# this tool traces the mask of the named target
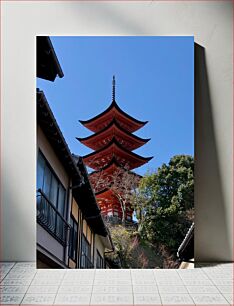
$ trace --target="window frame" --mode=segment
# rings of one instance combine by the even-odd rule
[[[37,158],[37,167],[40,165],[39,164],[39,159],[44,162],[39,166],[43,166],[41,169],[43,169],[41,174],[43,178],[40,178],[41,186],[38,186],[38,176],[36,182],[37,192],[40,191],[45,199],[51,203],[54,208],[63,218],[67,223],[67,219],[68,201],[67,196],[68,194],[66,189],[54,170],[47,159],[39,147]],[[67,239],[63,236],[66,235],[62,226],[61,228],[61,218],[58,217],[56,213],[54,219],[52,214],[47,216],[47,217],[52,219],[54,231],[52,232],[58,237],[62,236],[62,239]],[[62,200],[63,206],[63,211],[59,211],[59,200],[60,190],[62,190],[64,197],[63,202]],[[48,175],[49,179],[49,186],[46,187],[48,189],[45,193],[45,187],[46,175]],[[54,191],[56,200],[52,201],[51,195]],[[37,200],[37,209],[40,209],[39,206],[41,202]],[[38,174],[39,169],[37,168],[37,173]],[[46,227],[44,228],[48,231]],[[53,185],[54,182],[54,187]]]
[[[64,218],[64,220],[66,215],[67,209],[66,201],[67,197],[67,189],[66,189],[61,181],[52,167],[41,150],[39,149],[38,148],[37,164],[38,162],[38,158],[40,154],[44,160],[43,176],[43,180],[42,187],[36,190],[41,189],[43,192],[54,206],[60,213]],[[49,197],[44,191],[44,185],[45,171],[46,165],[49,170],[51,175],[50,180],[50,186]],[[50,198],[51,192],[52,181],[52,177],[53,175],[57,182],[57,190],[56,195],[57,193],[56,199],[56,203],[52,202]],[[58,207],[59,197],[59,189],[60,185],[63,189],[64,191],[64,206],[63,213],[59,211]]]
[[[73,215],[71,213],[70,218],[70,225],[71,225],[69,241],[69,258],[74,261],[76,262],[76,267],[77,265],[78,247],[78,223],[75,219]],[[74,229],[74,225],[76,225],[76,244],[75,242],[76,248],[74,248],[74,233],[75,233]],[[73,258],[74,250],[75,251],[75,255]]]
[[[99,269],[103,269],[104,267],[104,259],[101,255],[98,249],[96,249],[96,268]],[[100,263],[99,267],[98,265],[98,260]]]
[[[87,260],[93,265],[91,250],[91,242],[90,244],[84,232],[82,232],[81,247],[81,258],[80,267],[82,268],[86,268],[88,267],[83,267],[83,259],[84,261],[83,256],[84,256],[89,259]],[[88,250],[88,253],[84,252],[84,245],[85,247],[85,251]],[[86,263],[86,258],[85,260],[85,265]],[[85,241],[85,246],[84,244]]]

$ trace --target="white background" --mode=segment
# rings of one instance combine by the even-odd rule
[[[2,1],[2,59],[1,140],[2,148],[1,161],[2,165],[1,245],[1,260],[34,261],[36,253],[35,198],[36,132],[35,76],[35,35],[51,35],[194,35],[197,43],[205,48],[205,61],[201,61],[201,70],[206,62],[208,82],[204,88],[204,82],[200,82],[195,102],[196,118],[196,184],[195,197],[196,219],[196,260],[232,260],[232,222],[233,218],[232,205],[233,196],[232,191],[233,152],[232,121],[233,112],[232,99],[232,78],[233,74],[232,51],[232,1],[114,1],[108,2],[50,1],[46,2],[20,1]]]

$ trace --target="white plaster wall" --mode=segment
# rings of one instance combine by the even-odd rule
[[[102,241],[101,242],[101,237],[99,235],[95,235],[95,247],[94,260],[94,264],[96,268],[97,254],[97,250],[98,250],[100,254],[104,259],[104,254],[105,248]]]
[[[46,159],[58,177],[60,181],[66,189],[66,191],[67,191],[69,183],[69,178],[67,173],[64,167],[57,157],[55,152],[50,144],[40,126],[38,127],[37,128],[37,152],[35,153],[39,154],[38,153],[39,148],[44,155]]]
[[[57,258],[63,262],[64,250],[63,246],[46,231],[43,227],[38,224],[37,223],[36,229],[37,227],[37,237],[38,235],[37,243],[41,246],[47,250]]]
[[[61,1],[34,2],[10,1],[2,1],[2,55],[3,64],[1,103],[2,116],[1,127],[2,155],[1,153],[2,171],[1,246],[2,260],[35,260],[36,231],[35,220],[35,168],[36,144],[35,87],[35,34],[54,35],[194,35],[196,42],[205,48],[210,98],[209,117],[202,107],[198,108],[200,113],[196,115],[196,165],[199,170],[196,175],[196,259],[205,260],[232,260],[232,173],[233,169],[232,106],[232,2],[224,1],[120,1],[101,2]],[[211,164],[209,157],[215,150],[215,156]],[[211,124],[207,133],[206,124]]]

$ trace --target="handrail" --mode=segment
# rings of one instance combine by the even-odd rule
[[[39,188],[37,191],[38,192],[42,195],[45,199],[53,208],[56,212],[66,224],[69,228],[71,227],[69,223],[64,218],[54,205],[47,197],[45,193]],[[39,196],[41,195],[37,195],[37,197]]]
[[[68,234],[71,226],[68,223],[61,214],[46,196],[41,189],[38,189],[37,199],[38,198],[40,198],[39,203],[37,203],[37,222],[57,240],[63,245],[67,245],[67,243],[69,240]]]

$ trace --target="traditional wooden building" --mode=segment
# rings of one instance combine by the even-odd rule
[[[72,155],[64,138],[45,96],[44,92],[38,89],[36,98],[37,108],[37,190],[36,194],[37,244],[37,268],[106,268],[105,252],[113,251],[114,247],[112,243],[111,237],[100,213],[100,209],[96,201],[95,195],[90,184],[86,168],[83,163],[82,158],[76,155]],[[53,82],[57,76],[62,77],[63,73],[50,40],[49,37],[37,37],[37,76]]]
[[[88,174],[81,158],[77,156],[72,155],[50,108],[43,91],[38,90],[37,93],[37,260],[38,268],[69,268],[105,268],[105,251],[109,251],[113,250],[113,246],[109,232],[100,213],[100,210],[88,178]]]
[[[194,268],[194,232],[195,226],[194,222],[193,222],[186,234],[185,237],[179,247],[177,253],[177,255],[181,263],[180,262],[180,267],[181,269],[185,269]]]
[[[83,159],[86,165],[95,170],[90,175],[91,182],[94,183],[97,172],[102,173],[102,175],[111,177],[119,168],[127,169],[129,171],[141,166],[148,162],[153,157],[143,157],[133,152],[136,149],[147,143],[150,139],[141,138],[132,133],[144,126],[148,121],[141,121],[134,118],[122,110],[118,105],[115,99],[115,77],[113,77],[112,88],[112,101],[110,105],[106,110],[94,117],[88,120],[80,120],[81,124],[93,132],[93,134],[84,138],[77,138],[80,142],[95,151],[89,154],[84,156]],[[96,195],[103,215],[108,216],[115,216],[120,219],[122,219],[122,211],[121,206],[117,198],[113,193],[111,189],[106,186],[100,186],[99,190],[96,190]],[[129,206],[127,210],[126,217],[128,221],[132,220],[133,209]]]
[[[56,77],[62,78],[64,75],[56,54],[50,39],[48,36],[37,36],[36,44],[37,56],[37,77],[47,80],[51,81],[55,81]]]

